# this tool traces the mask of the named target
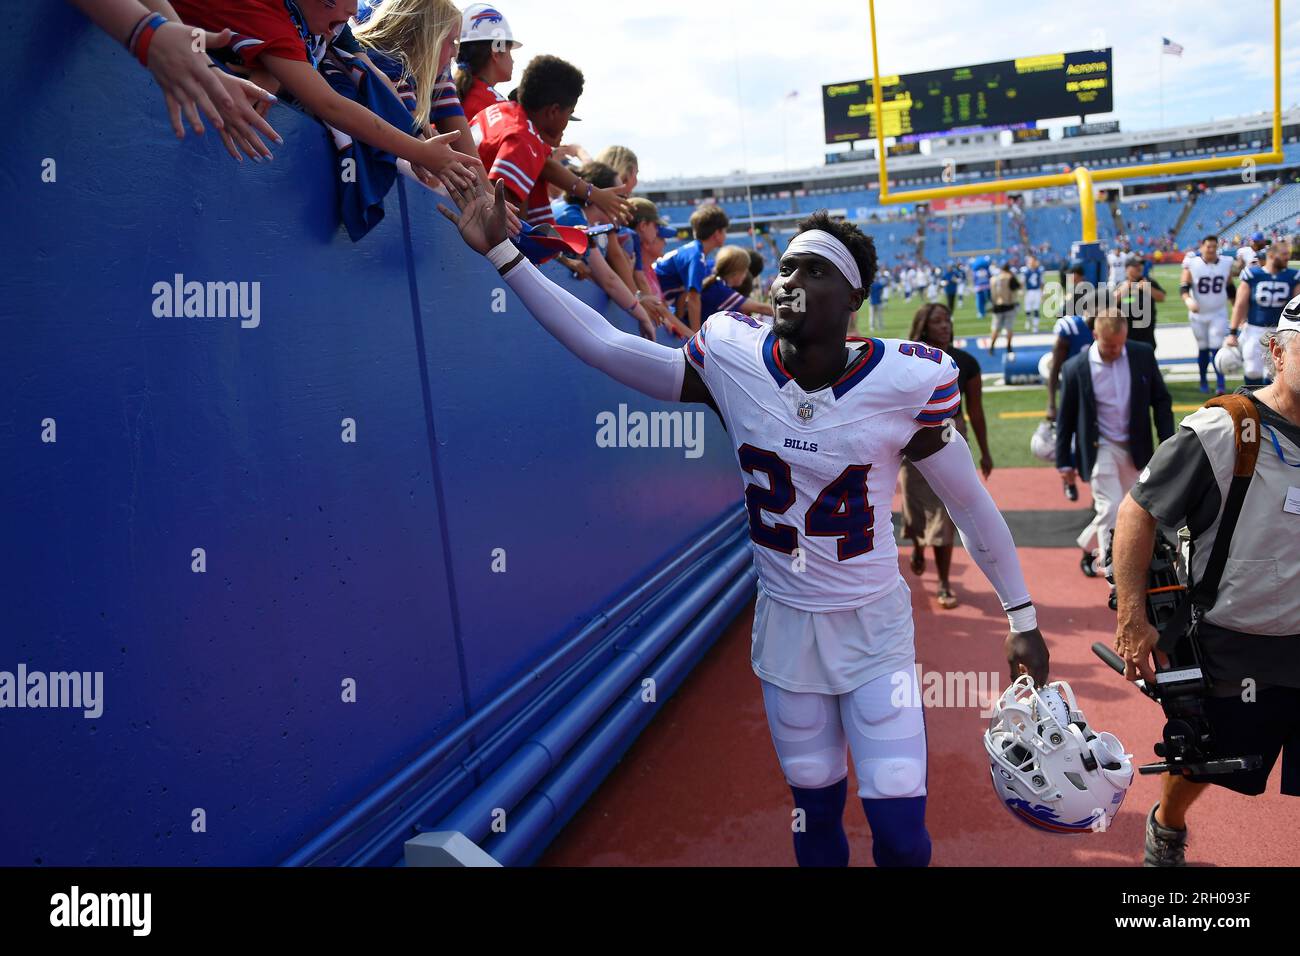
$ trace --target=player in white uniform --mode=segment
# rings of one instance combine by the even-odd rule
[[[1047,680],[1048,656],[1007,525],[979,479],[962,435],[944,425],[958,404],[957,366],[946,353],[916,343],[874,338],[850,350],[845,333],[864,296],[862,277],[876,270],[874,244],[854,226],[820,213],[804,221],[782,257],[772,293],[777,312],[771,329],[739,313],[714,313],[684,348],[674,349],[616,330],[597,312],[545,278],[507,239],[501,186],[492,198],[477,181],[469,188],[447,183],[461,215],[451,214],[467,244],[489,258],[537,321],[583,361],[652,398],[709,404],[723,420],[739,463],[759,584],[751,659],[761,685],[777,756],[805,825],[793,838],[800,865],[847,865],[848,847],[842,824],[850,752],[879,865],[928,865],[931,844],[924,824],[926,757],[924,721],[916,700],[910,592],[901,577],[889,508],[903,454],[913,461],[949,510],[973,559],[993,584],[1012,624],[1003,649],[1012,671]]]
[[[1232,268],[1232,277],[1236,278],[1245,269],[1251,266],[1260,264],[1259,255],[1268,245],[1268,241],[1261,232],[1256,232],[1251,237],[1248,243],[1242,245],[1235,252]]]
[[[1183,299],[1189,310],[1189,322],[1198,346],[1198,362],[1201,392],[1208,392],[1207,372],[1214,355],[1222,345],[1228,330],[1229,300],[1233,262],[1218,255],[1218,236],[1208,235],[1201,240],[1198,254],[1184,259],[1180,287]],[[1217,394],[1224,394],[1225,382],[1223,374],[1216,364]]]
[[[1121,245],[1107,254],[1108,270],[1108,285],[1113,288],[1126,279],[1126,264],[1128,257],[1127,252]]]

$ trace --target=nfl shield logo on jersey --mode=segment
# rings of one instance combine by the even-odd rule
[[[798,417],[804,421],[808,421],[813,417],[814,411],[814,406],[812,402],[805,400],[798,405],[797,412]]]

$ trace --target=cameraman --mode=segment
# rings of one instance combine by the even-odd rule
[[[1160,800],[1147,815],[1145,866],[1185,866],[1186,810],[1210,782],[1247,795],[1261,795],[1279,754],[1283,755],[1282,793],[1300,797],[1300,586],[1300,384],[1300,300],[1298,296],[1285,309],[1277,329],[1264,338],[1265,360],[1276,381],[1263,388],[1238,390],[1253,399],[1261,419],[1259,456],[1232,538],[1216,601],[1199,626],[1204,668],[1212,683],[1204,708],[1221,754],[1262,756],[1259,770],[1197,776],[1165,775]],[[1154,687],[1151,656],[1159,636],[1146,614],[1147,577],[1158,521],[1176,527],[1186,522],[1194,546],[1189,574],[1193,583],[1205,574],[1235,464],[1235,430],[1227,410],[1205,407],[1186,417],[1176,436],[1159,448],[1121,507],[1112,548],[1119,607],[1115,650],[1125,661],[1127,679],[1143,678]]]

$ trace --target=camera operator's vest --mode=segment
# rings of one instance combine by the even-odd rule
[[[1289,467],[1277,455],[1270,433],[1276,437],[1288,461],[1300,463],[1300,449],[1281,433],[1265,424],[1261,427],[1260,446],[1256,467],[1234,531],[1216,602],[1204,620],[1219,627],[1256,635],[1291,635],[1300,633],[1300,515],[1282,510],[1291,489],[1293,497],[1300,496],[1300,468]],[[1233,421],[1223,408],[1202,408],[1183,419],[1182,426],[1194,429],[1208,458],[1219,488],[1221,501],[1226,501],[1236,459]],[[1222,515],[1222,507],[1214,523],[1193,542],[1192,579],[1199,582],[1204,575]]]

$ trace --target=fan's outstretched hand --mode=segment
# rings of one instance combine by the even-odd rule
[[[439,203],[438,209],[457,226],[464,242],[478,253],[485,254],[507,238],[507,205],[504,194],[504,183],[499,180],[494,183],[494,191],[490,193],[481,181],[468,176],[469,185],[453,183],[450,179],[444,179],[444,184],[459,210],[459,216]]]

